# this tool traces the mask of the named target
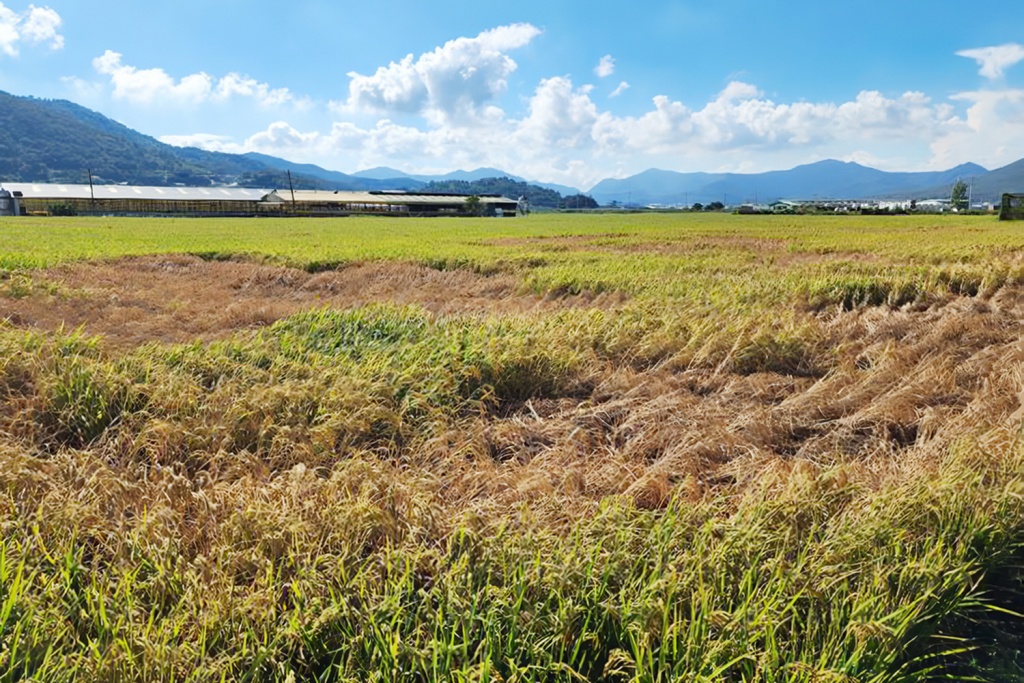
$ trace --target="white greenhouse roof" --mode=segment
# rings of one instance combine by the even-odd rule
[[[431,204],[444,205],[466,200],[466,195],[421,194],[398,192],[319,191],[305,190],[295,190],[294,195],[295,201],[301,203],[325,203],[370,204],[382,205],[387,204],[418,204],[427,205]],[[503,197],[480,196],[481,204],[492,204],[515,203],[516,200]],[[291,191],[278,189],[275,194],[286,202],[291,201]]]
[[[94,185],[92,189],[86,184],[5,183],[1,186],[13,193],[21,192],[23,198],[40,200],[87,199],[94,198],[98,200],[121,199],[207,201],[291,202],[292,194],[288,189],[267,190],[232,187],[170,187],[115,185]],[[293,198],[298,203],[392,205],[418,204],[423,205],[448,205],[465,200],[466,195],[422,194],[399,192],[331,191],[296,190]],[[480,196],[481,204],[496,204],[515,203],[516,200],[504,197]]]
[[[120,199],[169,200],[200,201],[259,201],[268,194],[268,190],[231,187],[172,187],[109,185],[94,185],[91,192],[88,184],[64,184],[10,183],[4,182],[2,187],[13,193],[20,191],[26,199]]]

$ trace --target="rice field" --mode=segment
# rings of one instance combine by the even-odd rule
[[[532,216],[526,219],[229,219],[25,218],[0,220],[0,681],[837,681],[1021,680],[1024,669],[1024,442],[1024,232],[984,216],[855,217],[607,214]]]

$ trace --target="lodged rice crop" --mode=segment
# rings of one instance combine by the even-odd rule
[[[0,681],[843,681],[1020,680],[1022,545],[1024,536],[1024,451],[1020,435],[1024,382],[1022,237],[991,219],[970,217],[597,216],[534,216],[527,220],[243,220],[12,219],[0,225]]]

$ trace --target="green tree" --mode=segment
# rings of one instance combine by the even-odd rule
[[[77,216],[78,214],[75,205],[69,202],[60,202],[51,204],[47,208],[47,212],[52,216]]]
[[[514,199],[525,195],[531,207],[560,208],[563,200],[562,196],[556,191],[523,182],[514,181],[507,178],[486,178],[472,182],[459,180],[435,181],[428,183],[422,190],[426,192],[431,192],[486,195],[495,194]]]
[[[582,194],[566,196],[561,203],[561,208],[570,210],[583,209],[596,209],[600,206],[592,197]]]
[[[952,189],[951,196],[951,203],[954,208],[958,210],[964,210],[969,208],[968,187],[966,183],[958,178]]]
[[[475,194],[465,199],[465,210],[467,214],[474,216],[481,216],[483,208],[481,198]]]

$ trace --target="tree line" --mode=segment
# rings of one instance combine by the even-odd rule
[[[471,195],[499,195],[513,199],[525,196],[532,208],[562,209],[569,210],[598,208],[598,203],[591,197],[581,194],[565,196],[554,190],[506,177],[496,177],[471,181],[459,180],[431,181],[421,191],[437,193],[451,193]]]

